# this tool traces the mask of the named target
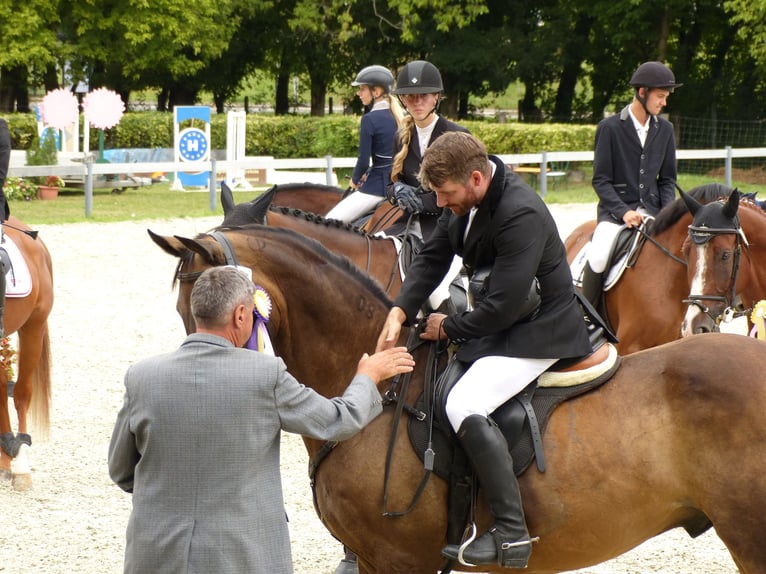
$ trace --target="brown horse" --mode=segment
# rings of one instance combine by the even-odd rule
[[[12,479],[14,488],[18,490],[25,490],[31,486],[31,472],[27,458],[27,452],[31,446],[30,419],[43,437],[49,432],[49,416],[51,385],[50,368],[50,346],[47,320],[53,304],[53,282],[51,257],[41,238],[37,237],[37,233],[16,218],[11,216],[3,225],[3,232],[12,239],[24,259],[29,270],[31,280],[29,293],[16,297],[10,292],[6,300],[4,323],[6,336],[16,332],[18,336],[18,377],[13,389],[13,399],[17,414],[18,432],[14,436],[8,406],[8,372],[0,368],[0,479]]]
[[[397,249],[393,239],[371,235],[349,224],[297,209],[284,207],[275,207],[273,203],[276,189],[272,188],[248,203],[234,204],[230,190],[222,184],[221,198],[224,209],[224,218],[221,227],[246,225],[254,223],[290,229],[319,242],[334,253],[348,257],[360,268],[376,280],[391,297],[395,296],[401,287],[402,277]]]
[[[343,197],[346,191],[334,186],[318,184],[307,182],[305,183],[294,183],[275,185],[264,193],[274,192],[272,204],[276,206],[290,207],[325,216]]]
[[[688,263],[688,281],[691,291],[686,300],[689,304],[682,326],[682,336],[719,331],[722,321],[744,315],[748,318],[755,303],[766,296],[766,273],[762,264],[766,255],[766,216],[760,206],[748,200],[741,201],[739,192],[735,188],[727,199],[702,204],[689,195],[682,192],[682,197],[693,217],[688,236],[684,244],[684,254]]]
[[[692,222],[692,216],[683,200],[679,198],[661,211],[647,232],[649,238],[644,244],[633,266],[626,269],[621,278],[603,297],[607,316],[620,342],[618,346],[621,353],[627,354],[681,338],[682,325],[692,289],[688,273],[694,274],[695,261],[690,268],[686,262],[689,245],[689,226]],[[753,244],[750,251],[743,259],[743,267],[740,272],[741,287],[736,291],[747,307],[764,297],[763,280],[748,279],[765,269],[752,263],[764,256],[758,255],[766,246],[766,239],[758,245]],[[765,230],[763,213],[750,201],[743,201],[739,216],[744,234],[758,239]],[[568,259],[571,263],[580,250],[591,238],[597,222],[589,220],[574,230],[565,241]],[[687,194],[703,205],[729,196],[732,189],[717,183],[696,187]]]
[[[766,573],[766,546],[762,545],[766,521],[766,466],[761,451],[766,441],[766,421],[761,412],[766,400],[766,343],[735,335],[714,334],[689,338],[625,357],[612,381],[555,409],[543,437],[548,469],[542,473],[531,467],[519,478],[530,532],[538,537],[527,571],[551,573],[581,568],[606,561],[667,530],[683,526],[693,537],[714,526],[743,574]],[[269,330],[275,349],[298,379],[327,396],[338,395],[354,371],[360,354],[373,350],[390,303],[378,287],[354,267],[297,234],[282,229],[254,226],[223,232],[240,263],[253,269],[254,281],[268,291],[274,304]],[[445,544],[447,483],[432,476],[412,512],[398,518],[384,517],[381,511],[387,447],[392,433],[393,409],[389,408],[356,437],[338,444],[319,465],[313,483],[317,512],[328,529],[359,556],[360,573],[434,573],[441,564],[440,549]],[[164,251],[179,259],[175,277],[180,281],[177,308],[189,329],[189,295],[194,280],[205,268],[228,263],[221,244],[208,234],[186,239],[149,234]],[[388,489],[388,506],[397,509],[407,506],[423,474],[423,464],[410,445],[403,416],[393,447],[396,454]],[[424,363],[420,348],[416,353],[417,366],[406,398],[411,402],[422,390]],[[482,497],[477,499],[480,530],[492,520]],[[313,462],[323,443],[306,439],[306,447]],[[472,571],[507,572],[499,566]]]

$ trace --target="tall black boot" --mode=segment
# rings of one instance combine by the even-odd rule
[[[494,525],[486,532],[467,545],[448,545],[442,551],[442,556],[468,565],[498,564],[507,568],[526,568],[532,549],[532,543],[526,526],[519,489],[507,443],[501,431],[492,420],[480,415],[471,415],[464,420],[458,432],[458,437],[471,462],[494,519]]]
[[[592,305],[598,311],[603,291],[603,272],[600,273],[594,272],[589,263],[586,263],[583,270],[582,286],[581,289],[583,295]]]

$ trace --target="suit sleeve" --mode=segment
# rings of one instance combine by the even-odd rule
[[[368,376],[356,376],[349,385],[341,397],[327,398],[298,382],[286,369],[284,362],[279,359],[276,373],[275,400],[283,430],[321,440],[344,440],[353,436],[382,412],[382,402],[380,394],[374,382]]]
[[[666,148],[663,161],[658,174],[658,186],[660,197],[660,208],[665,207],[676,199],[676,191],[675,184],[677,180],[676,146],[672,124],[669,124],[669,136],[666,142]]]
[[[7,220],[10,214],[9,207],[3,189],[7,176],[10,161],[11,147],[11,143],[8,125],[4,119],[0,119],[0,215],[3,221]]]
[[[133,491],[134,474],[136,466],[141,458],[136,445],[135,437],[130,426],[130,415],[131,409],[129,392],[127,388],[127,374],[126,376],[126,390],[122,406],[119,410],[109,446],[108,457],[108,466],[110,477],[120,488],[129,493]]]
[[[614,186],[614,162],[618,160],[615,156],[616,145],[614,140],[618,135],[603,122],[596,128],[592,185],[600,200],[601,204],[611,215],[616,223],[622,223],[624,215],[630,210],[629,206],[621,200]]]

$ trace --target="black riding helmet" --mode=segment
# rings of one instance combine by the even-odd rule
[[[655,88],[667,89],[672,93],[675,88],[684,85],[680,83],[676,83],[674,75],[670,69],[663,63],[656,61],[650,61],[642,64],[637,68],[630,80],[630,85],[637,89],[643,87],[650,89]]]
[[[383,87],[386,93],[390,93],[394,83],[394,76],[388,69],[383,66],[377,65],[372,65],[364,68],[358,73],[355,79],[351,84],[353,86],[367,85],[372,87],[377,86]]]
[[[396,95],[440,93],[444,90],[441,75],[438,69],[432,64],[426,61],[419,60],[407,63],[400,71],[397,78],[396,89],[392,92]]]

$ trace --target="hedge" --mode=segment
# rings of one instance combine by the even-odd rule
[[[279,158],[300,158],[332,156],[337,157],[353,157],[357,155],[360,116],[332,115],[318,117],[298,115],[274,116],[251,114],[246,117],[246,154],[250,156],[264,155]],[[491,153],[505,154],[520,153],[538,153],[542,151],[578,151],[592,149],[595,130],[593,125],[498,123],[483,121],[460,121],[462,125],[483,141]],[[173,148],[173,114],[158,112],[127,112],[115,128],[105,130],[105,148]],[[34,114],[15,114],[4,115],[9,124],[13,149],[27,149],[35,137],[37,125]],[[211,129],[212,150],[222,150],[226,148],[227,115],[212,114]],[[90,136],[91,148],[97,148],[99,131],[92,128]]]

